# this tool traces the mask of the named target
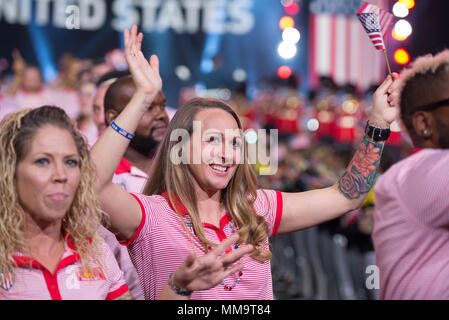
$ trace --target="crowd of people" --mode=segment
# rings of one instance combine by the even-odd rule
[[[179,108],[167,108],[157,56],[145,57],[141,50],[142,34],[134,27],[124,32],[125,46],[120,65],[126,60],[128,68],[118,70],[111,59],[80,60],[67,53],[60,60],[58,77],[52,84],[45,83],[39,68],[27,65],[17,49],[13,52],[12,77],[2,82],[0,97],[0,128],[2,179],[0,231],[2,242],[0,253],[0,299],[369,299],[446,298],[445,281],[436,282],[430,279],[444,276],[446,257],[443,252],[447,235],[447,194],[443,186],[448,180],[446,169],[448,141],[449,124],[446,79],[449,74],[449,59],[447,51],[436,56],[421,58],[411,71],[389,76],[376,90],[364,95],[327,87],[306,97],[294,87],[269,85],[251,94],[237,89],[224,101],[196,92],[193,86],[181,90]],[[276,152],[277,169],[267,174],[268,163],[249,163],[246,133],[252,130],[278,131],[276,151],[267,141],[265,153]],[[366,266],[377,265],[380,271],[380,285],[373,289],[366,286]],[[398,111],[408,134],[400,133]],[[417,166],[417,174],[407,178],[401,177]],[[415,195],[428,190],[426,202]],[[433,171],[425,169],[427,161],[433,161]],[[435,149],[418,151],[412,148]]]

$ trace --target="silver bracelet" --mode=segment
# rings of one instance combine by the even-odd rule
[[[186,290],[179,287],[174,284],[173,279],[174,273],[171,273],[168,280],[168,284],[171,289],[172,290],[177,294],[183,296],[189,296],[191,295],[193,291]]]

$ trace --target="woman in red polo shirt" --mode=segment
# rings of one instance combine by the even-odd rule
[[[122,273],[112,253],[98,233],[98,227],[105,217],[100,209],[93,189],[95,173],[91,163],[86,142],[63,110],[52,106],[44,106],[39,108],[23,110],[9,115],[0,126],[0,168],[2,175],[0,185],[0,299],[132,299]],[[225,251],[226,243],[203,260],[203,268],[197,271],[207,274],[208,279],[216,277],[217,281],[228,275],[217,264],[215,257]],[[177,271],[175,281],[200,282],[203,278],[190,266],[197,260],[192,254]],[[179,295],[167,285],[159,298],[183,299],[183,295]],[[227,255],[223,265],[231,264],[249,249],[242,248],[236,255]]]
[[[337,217],[360,206],[373,183],[389,124],[396,117],[397,109],[390,106],[388,99],[394,104],[394,98],[386,93],[393,80],[389,76],[374,94],[374,110],[369,119],[368,132],[350,164],[341,179],[332,187],[300,193],[283,193],[273,190],[258,190],[256,176],[248,160],[248,151],[239,119],[233,110],[223,102],[215,99],[193,99],[184,104],[177,112],[167,128],[166,135],[157,152],[150,177],[143,194],[129,194],[111,182],[113,174],[124,153],[140,119],[163,84],[159,74],[159,59],[153,55],[148,62],[141,51],[143,35],[137,33],[137,27],[133,26],[131,31],[125,29],[125,53],[136,87],[136,91],[131,101],[100,138],[90,152],[98,170],[98,178],[96,188],[104,210],[109,214],[112,226],[124,243],[128,245],[131,258],[136,266],[146,300],[156,298],[168,279],[176,290],[194,299],[273,299],[268,238],[277,233],[294,232]],[[251,244],[254,248],[249,257],[242,258],[243,270],[229,276],[207,291],[196,284],[173,280],[175,269],[191,251],[195,251],[201,266],[201,255],[207,254],[214,246],[230,237],[237,232],[241,239],[225,251],[232,252],[245,244]]]

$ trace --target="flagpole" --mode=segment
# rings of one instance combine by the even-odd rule
[[[388,70],[390,76],[393,78],[391,71],[391,70],[388,59],[386,51],[386,49],[383,49],[384,55]]]

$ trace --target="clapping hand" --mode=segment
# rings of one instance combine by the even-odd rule
[[[125,52],[125,56],[137,90],[142,92],[152,100],[162,88],[162,81],[159,72],[159,61],[157,55],[152,55],[148,61],[146,59],[141,49],[143,37],[142,33],[137,34],[137,26],[133,24],[131,30],[125,29],[124,32]]]
[[[234,250],[229,253],[225,254],[225,251],[234,243],[238,240],[238,234],[233,234],[207,254],[199,257],[192,253],[189,254],[183,263],[175,272],[173,278],[173,283],[177,286],[190,291],[206,290],[215,286],[228,276],[239,271],[243,268],[243,264],[236,262],[253,250],[253,245],[240,245],[238,249]]]

